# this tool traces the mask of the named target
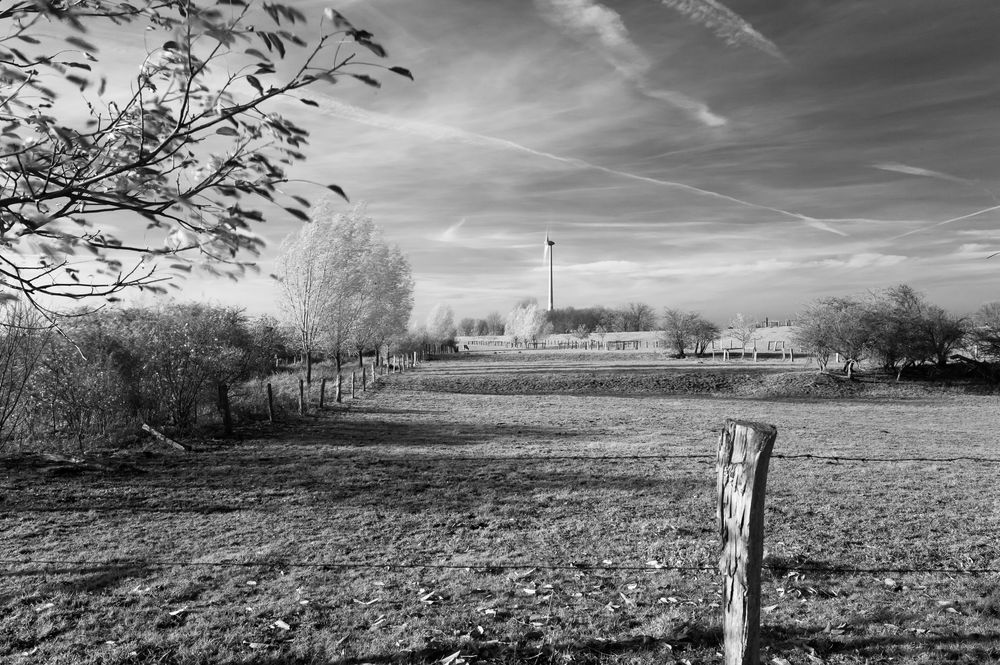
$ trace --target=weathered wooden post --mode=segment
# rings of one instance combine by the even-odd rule
[[[727,419],[720,437],[717,464],[718,510],[721,545],[719,567],[722,574],[724,655],[724,665],[760,665],[759,646],[761,575],[764,533],[764,503],[769,462],[777,431],[774,425]]]
[[[356,372],[352,371],[351,378],[351,396],[352,400],[356,398],[356,378],[355,373]]]
[[[335,395],[337,404],[342,402],[342,375],[338,372],[336,380],[336,388]]]
[[[300,378],[299,383],[299,415],[304,415],[306,407],[305,402],[304,380]]]
[[[223,420],[224,432],[227,436],[232,434],[233,428],[230,406],[228,396],[228,387],[226,383],[218,383],[218,404]]]
[[[794,350],[791,346],[789,349],[789,360],[790,362],[794,362]]]
[[[274,420],[273,398],[273,394],[271,382],[266,384],[267,406],[267,411],[269,423],[273,424]]]
[[[362,364],[361,369],[361,386],[363,394],[367,391],[367,382],[366,378],[367,372],[366,368]]]
[[[414,368],[416,367],[418,360],[417,355],[417,351],[413,351],[413,361],[411,366]]]
[[[320,388],[319,404],[319,408],[323,409],[325,405],[325,387],[327,379],[326,377],[322,377]]]

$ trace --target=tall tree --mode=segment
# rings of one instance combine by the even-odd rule
[[[486,316],[484,320],[486,329],[486,334],[493,336],[496,336],[505,334],[504,317],[499,312],[491,311]]]
[[[348,77],[378,88],[380,82],[367,73],[373,66],[412,78],[406,69],[361,63],[358,50],[385,57],[385,50],[333,8],[310,20],[295,5],[236,0],[221,3],[192,0],[66,0],[58,2],[12,2],[0,8],[0,116],[4,128],[0,148],[0,301],[22,295],[39,306],[38,296],[107,297],[129,286],[159,289],[165,276],[155,271],[158,257],[176,256],[172,270],[189,271],[193,264],[238,275],[246,266],[241,257],[259,252],[261,241],[251,229],[266,216],[252,201],[278,204],[293,218],[307,219],[308,200],[282,192],[293,177],[289,169],[302,159],[309,132],[277,113],[268,102],[285,96],[315,107],[318,102],[297,96],[303,88]],[[148,53],[137,53],[128,89],[107,84],[108,63],[102,60],[95,30],[120,26],[132,32],[144,25],[148,30]],[[108,214],[115,215],[135,231],[116,238],[107,228]],[[327,187],[343,196],[342,188],[330,183]]]
[[[329,202],[316,208],[313,221],[305,225],[287,240],[276,276],[283,285],[285,311],[298,329],[307,359],[307,377],[312,378],[308,366],[310,353],[320,347],[334,358],[339,373],[345,352],[353,350],[361,353],[367,348],[377,347],[390,335],[404,329],[412,308],[412,279],[409,265],[401,251],[386,244],[378,227],[359,205],[348,214],[333,214]]]
[[[757,326],[755,322],[745,316],[741,313],[737,313],[735,317],[730,321],[729,328],[729,334],[737,341],[741,343],[741,357],[745,357],[746,347],[757,339]]]

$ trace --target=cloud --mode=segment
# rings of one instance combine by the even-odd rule
[[[727,120],[711,111],[706,104],[677,91],[656,89],[647,84],[647,76],[651,68],[651,63],[640,48],[633,42],[619,14],[613,10],[592,0],[536,0],[536,5],[544,18],[561,30],[591,45],[626,79],[632,83],[641,93],[651,98],[660,100],[684,111],[706,126],[719,127],[727,124]]]
[[[465,223],[467,218],[463,217],[459,221],[445,229],[437,238],[440,242],[451,243],[456,241],[458,231]]]
[[[744,277],[754,274],[786,273],[790,275],[812,270],[860,270],[895,266],[907,260],[908,256],[868,252],[798,261],[793,261],[771,258],[765,258],[747,262],[735,261],[721,261],[707,263],[703,261],[680,261],[674,260],[669,263],[644,263],[622,260],[608,260],[574,264],[560,267],[558,272],[591,277],[595,276],[626,277],[630,279],[697,278],[740,276]]]
[[[951,175],[941,172],[894,162],[872,164],[872,167],[881,170],[916,176],[935,178],[963,184],[973,184],[973,181]]]
[[[997,205],[948,219],[895,236],[890,240],[895,240],[945,225],[979,216],[985,214],[996,211],[1000,211],[1000,205]]]
[[[604,166],[576,158],[563,156],[531,148],[509,140],[475,133],[444,125],[404,119],[381,113],[370,111],[328,98],[321,105],[320,110],[327,114],[375,127],[388,129],[432,140],[449,140],[473,146],[515,151],[582,169],[591,170],[656,186],[672,188],[735,205],[766,211],[798,220],[810,227],[829,233],[847,237],[847,233],[833,227],[829,223],[852,222],[879,222],[885,220],[872,220],[860,218],[818,218],[772,206],[758,203],[680,182],[655,178]]]
[[[737,46],[744,45],[756,49],[784,62],[786,58],[777,46],[752,27],[748,22],[716,0],[661,0],[662,4],[675,10],[684,15],[696,23],[712,30],[716,36],[724,40],[727,44]]]

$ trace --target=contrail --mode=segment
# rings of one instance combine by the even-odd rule
[[[660,100],[684,111],[708,127],[719,127],[727,124],[727,120],[715,113],[704,103],[677,91],[656,89],[648,84],[647,77],[652,65],[641,49],[632,40],[619,14],[613,10],[593,0],[535,0],[536,5],[544,19],[561,30],[590,45],[641,93],[651,98]]]
[[[842,236],[849,235],[831,226],[826,222],[868,222],[873,220],[853,218],[831,218],[821,219],[771,206],[756,203],[714,191],[679,182],[659,179],[603,166],[577,158],[563,156],[537,150],[509,140],[479,134],[447,126],[403,119],[362,109],[339,101],[328,99],[321,104],[320,109],[327,114],[371,126],[400,132],[433,140],[449,140],[469,145],[515,151],[556,162],[632,180],[680,190],[742,206],[771,212],[798,220],[813,228]]]
[[[938,227],[996,211],[1000,210],[1000,205],[990,207],[963,215],[945,220],[923,227],[890,238],[890,240],[895,240]]]
[[[662,4],[673,9],[686,16],[696,23],[711,29],[716,35],[730,45],[746,45],[761,51],[783,62],[787,62],[786,58],[777,46],[752,27],[745,19],[715,0],[661,0]]]
[[[976,184],[972,181],[945,173],[895,162],[873,163],[872,167],[881,170],[915,176],[935,178],[963,184]]]

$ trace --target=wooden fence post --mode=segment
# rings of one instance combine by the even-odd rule
[[[356,398],[356,385],[355,381],[356,381],[355,373],[356,372],[352,371],[351,378],[351,396],[352,400]]]
[[[338,373],[336,381],[336,392],[335,390],[336,398],[336,402],[341,404],[342,400],[342,375]]]
[[[321,381],[320,387],[319,406],[320,409],[323,409],[325,405],[325,387],[327,379],[326,377],[323,377]]]
[[[228,396],[228,387],[226,383],[218,383],[218,404],[223,420],[224,432],[227,436],[232,434],[233,428],[230,406]]]
[[[306,410],[305,397],[304,384],[304,380],[300,378],[299,383],[299,415],[304,415]]]
[[[267,411],[269,423],[273,424],[274,420],[273,398],[273,394],[271,382],[266,384],[267,404]]]
[[[770,457],[777,431],[773,425],[727,419],[720,437],[717,464],[718,511],[721,546],[719,568],[723,576],[722,591],[724,650],[724,665],[759,665],[760,598],[764,532],[764,507],[767,475]]]

